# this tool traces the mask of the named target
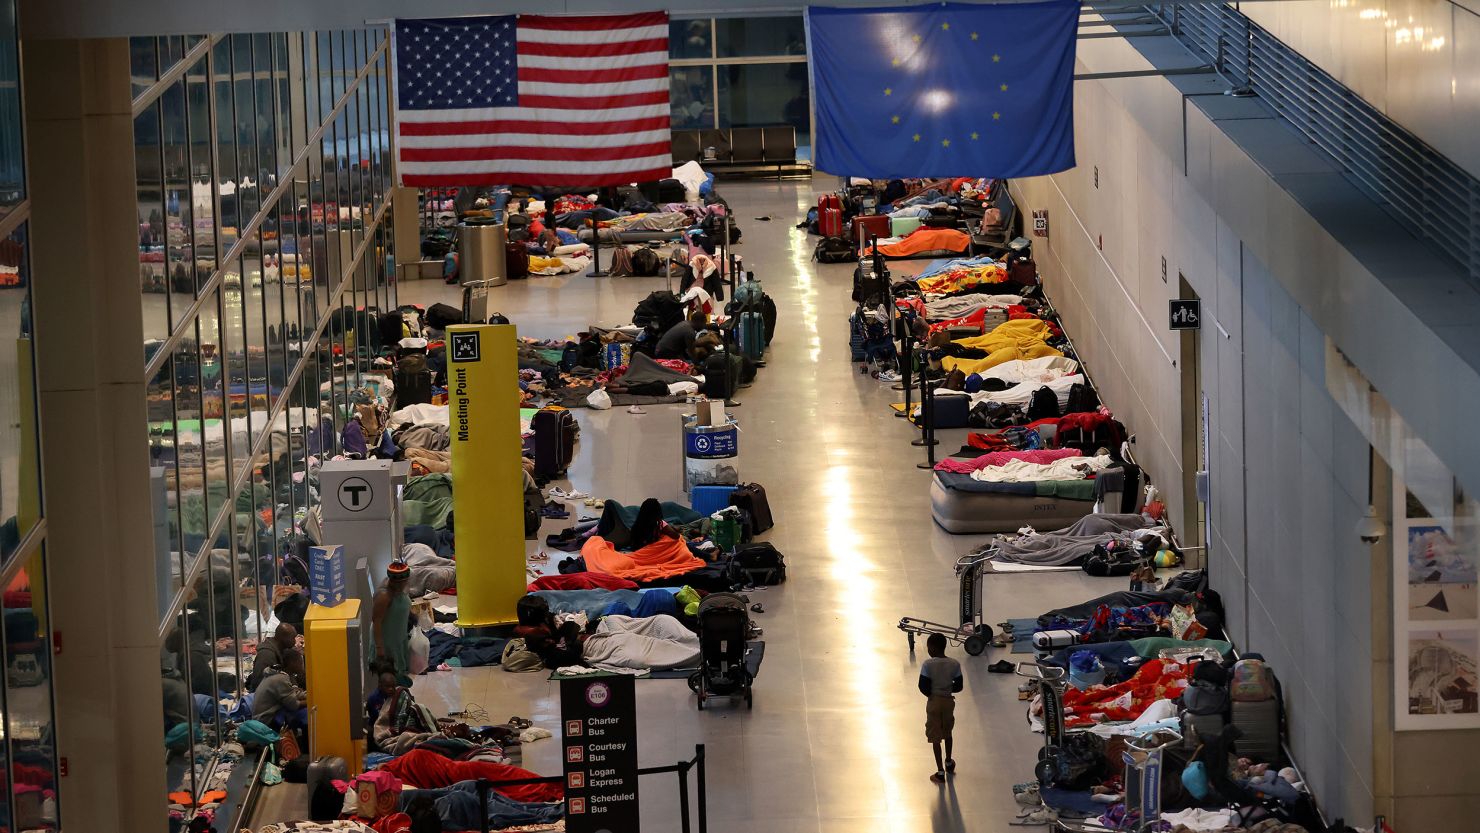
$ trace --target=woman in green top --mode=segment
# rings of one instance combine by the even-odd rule
[[[373,618],[376,659],[387,670],[394,671],[401,686],[412,686],[412,681],[409,675],[409,649],[411,600],[407,592],[410,570],[404,562],[392,562],[388,569],[386,582],[375,594],[373,608]]]

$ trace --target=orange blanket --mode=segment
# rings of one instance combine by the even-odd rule
[[[682,540],[663,536],[657,541],[630,553],[620,552],[601,536],[592,536],[581,549],[588,570],[640,582],[656,580],[686,573],[705,566],[705,562],[693,556]]]
[[[934,228],[922,226],[904,238],[894,243],[878,245],[878,251],[888,257],[906,257],[926,252],[946,251],[959,253],[967,251],[970,246],[970,237],[957,229]]]

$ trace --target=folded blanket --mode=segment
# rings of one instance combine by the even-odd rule
[[[678,575],[705,566],[705,562],[693,556],[683,541],[674,537],[662,536],[656,541],[630,553],[618,552],[614,546],[601,536],[592,536],[581,549],[589,571],[604,573],[641,582]]]
[[[454,761],[427,750],[413,750],[382,765],[380,769],[389,772],[409,784],[424,788],[447,787],[465,781],[484,779],[496,782],[541,777],[537,774],[511,765],[477,761]],[[558,801],[563,798],[563,788],[558,784],[538,784],[507,787],[498,787],[495,783],[494,790],[512,799],[523,802],[545,802]]]

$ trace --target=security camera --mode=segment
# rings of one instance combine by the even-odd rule
[[[1384,523],[1378,518],[1374,507],[1369,505],[1363,517],[1357,524],[1356,531],[1361,540],[1369,545],[1378,543],[1387,533],[1387,529]]]

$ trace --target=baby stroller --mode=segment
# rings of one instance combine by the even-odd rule
[[[747,599],[733,593],[714,593],[701,600],[697,613],[701,651],[701,668],[689,677],[689,687],[697,694],[697,708],[703,711],[707,699],[712,696],[744,697],[748,709],[753,707],[752,683],[758,670],[764,643],[747,643],[751,627]]]

